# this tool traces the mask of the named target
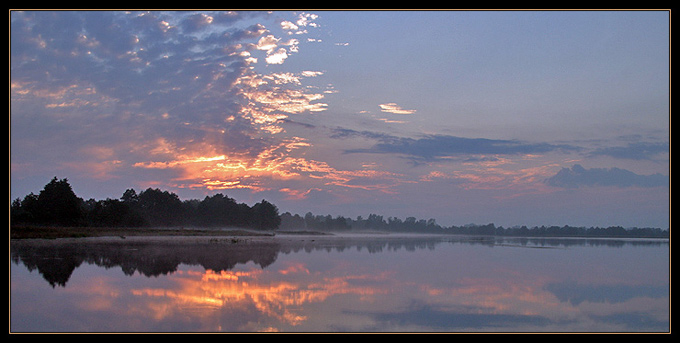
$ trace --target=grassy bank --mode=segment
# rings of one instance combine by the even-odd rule
[[[99,237],[120,237],[122,238],[130,236],[273,236],[275,233],[268,231],[258,232],[240,229],[201,229],[169,228],[139,228],[95,227],[63,227],[41,226],[16,226],[10,228],[10,239],[45,239],[68,238]]]

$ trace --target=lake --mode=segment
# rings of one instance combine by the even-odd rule
[[[618,239],[546,239],[451,236],[346,234],[330,236],[279,234],[273,237],[131,237],[12,241],[10,248],[10,332],[581,332],[670,332],[670,240]]]

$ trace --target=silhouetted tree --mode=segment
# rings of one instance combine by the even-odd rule
[[[135,208],[129,203],[115,199],[109,199],[98,201],[91,199],[85,202],[85,212],[86,224],[90,226],[126,227],[139,227],[148,226],[147,222]]]
[[[274,205],[270,203],[263,199],[260,203],[258,203],[253,206],[251,211],[252,215],[251,223],[253,228],[264,230],[270,230],[277,229],[281,223],[281,219],[278,212],[278,208]]]
[[[286,213],[281,214],[281,221],[280,228],[284,230],[303,230],[307,228],[304,218],[297,214],[293,215],[289,212],[284,212]]]
[[[22,201],[18,198],[12,203],[11,210],[11,218],[13,222],[20,223],[37,223],[38,205],[38,196],[33,193],[29,193],[31,194],[26,195]]]
[[[130,205],[133,206],[137,205],[139,200],[139,197],[134,189],[127,189],[123,194],[121,197],[121,201]]]
[[[156,189],[149,188],[141,192],[138,197],[139,207],[141,215],[144,216],[151,226],[171,226],[181,224],[183,206],[181,201],[176,194]]]
[[[196,221],[199,225],[210,226],[241,226],[245,224],[244,215],[241,208],[234,199],[228,197],[221,194],[216,194],[212,197],[206,196],[204,200],[199,203],[196,209]]]
[[[71,226],[80,224],[82,217],[81,205],[82,199],[78,198],[72,189],[67,179],[58,180],[55,176],[44,188],[38,195],[34,216],[38,223]]]

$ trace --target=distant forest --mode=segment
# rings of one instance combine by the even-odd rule
[[[669,238],[669,231],[658,228],[624,228],[620,226],[605,227],[543,226],[529,228],[525,226],[497,227],[492,223],[483,225],[472,224],[461,226],[441,226],[433,219],[426,220],[408,216],[405,220],[370,213],[366,219],[359,215],[356,219],[341,216],[315,215],[310,212],[303,216],[286,212],[281,215],[275,205],[265,200],[250,206],[222,194],[207,196],[202,200],[181,200],[175,193],[149,188],[138,193],[133,189],[127,189],[119,199],[84,200],[75,194],[67,179],[58,180],[55,176],[38,195],[32,193],[22,199],[18,198],[11,202],[11,225],[77,226],[86,227],[229,227],[265,230],[342,232],[369,231],[391,233],[414,233],[546,237],[592,237]]]
[[[347,218],[340,216],[334,218],[329,215],[324,216],[307,213],[304,217],[286,212],[281,215],[281,230],[293,230],[302,228],[315,231],[371,231],[391,233],[420,233],[443,234],[511,236],[532,237],[594,237],[669,238],[669,231],[658,228],[624,228],[620,226],[614,226],[603,228],[599,227],[551,226],[540,226],[529,228],[525,226],[515,226],[507,228],[496,226],[492,223],[484,225],[472,224],[461,226],[439,226],[434,219],[425,220],[409,217],[403,220],[391,216],[386,219],[382,215],[371,214],[366,218],[360,216],[355,219]]]

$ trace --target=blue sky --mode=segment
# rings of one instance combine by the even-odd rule
[[[11,117],[10,134],[11,200],[39,190],[53,177],[68,178],[77,194],[86,199],[119,198],[125,189],[159,188],[177,193],[182,199],[199,199],[218,192],[250,204],[267,198],[283,212],[355,216],[374,213],[386,216],[432,218],[444,226],[493,222],[497,225],[669,226],[670,160],[669,11],[275,11],[271,12],[11,11]]]

